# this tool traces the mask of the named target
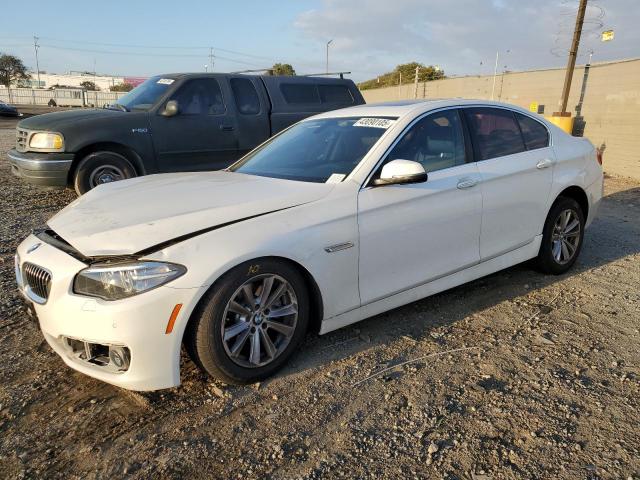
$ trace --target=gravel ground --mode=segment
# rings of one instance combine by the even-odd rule
[[[300,352],[280,375],[258,386],[230,387],[208,381],[189,360],[183,359],[183,386],[149,394],[135,394],[99,382],[68,369],[50,349],[22,307],[13,280],[13,251],[22,238],[75,197],[70,191],[43,191],[28,187],[12,177],[4,153],[14,142],[13,123],[0,124],[1,235],[0,360],[0,476],[7,478],[234,478],[470,478],[475,480],[505,478],[640,478],[640,184],[619,178],[606,178],[606,195],[599,217],[587,233],[581,258],[569,274],[558,277],[542,276],[524,264],[321,337],[309,336]]]

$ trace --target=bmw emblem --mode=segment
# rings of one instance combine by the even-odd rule
[[[31,246],[27,249],[26,253],[29,254],[38,249],[41,245],[41,243],[40,242]]]

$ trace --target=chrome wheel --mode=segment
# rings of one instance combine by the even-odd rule
[[[115,181],[121,180],[125,178],[125,174],[119,167],[112,165],[102,165],[94,170],[91,174],[89,179],[89,183],[92,189],[98,185]]]
[[[551,241],[552,254],[554,259],[557,263],[562,265],[568,263],[576,254],[580,240],[581,228],[579,217],[575,211],[571,209],[566,209],[560,213],[554,224]]]
[[[253,368],[267,365],[280,356],[290,342],[295,332],[298,319],[298,302],[292,286],[282,276],[269,274],[255,276],[248,280],[236,290],[227,304],[224,313],[221,332],[225,352],[233,362],[241,366]]]

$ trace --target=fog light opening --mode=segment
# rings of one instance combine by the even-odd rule
[[[109,355],[110,363],[120,371],[124,371],[128,369],[130,364],[130,356],[129,349],[125,347],[113,346],[109,346]]]

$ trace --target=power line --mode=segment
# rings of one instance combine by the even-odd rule
[[[274,61],[274,58],[226,49],[214,46],[184,46],[168,45],[164,46],[154,45],[130,44],[110,43],[86,41],[80,41],[65,39],[60,39],[49,37],[40,37],[41,39],[48,40],[55,42],[92,45],[112,47],[131,48],[165,49],[172,50],[208,50],[212,48],[219,51],[236,55],[265,60]]]
[[[75,51],[79,52],[105,54],[110,55],[142,56],[147,57],[175,57],[180,58],[184,57],[193,58],[202,58],[202,54],[169,53],[158,53],[136,52],[115,51],[105,50],[88,49],[72,47],[64,47],[48,44],[39,44],[39,48],[49,48],[59,50]],[[262,65],[254,63],[223,56],[215,55],[214,58],[225,60],[230,62],[254,66],[258,66],[262,67]]]

